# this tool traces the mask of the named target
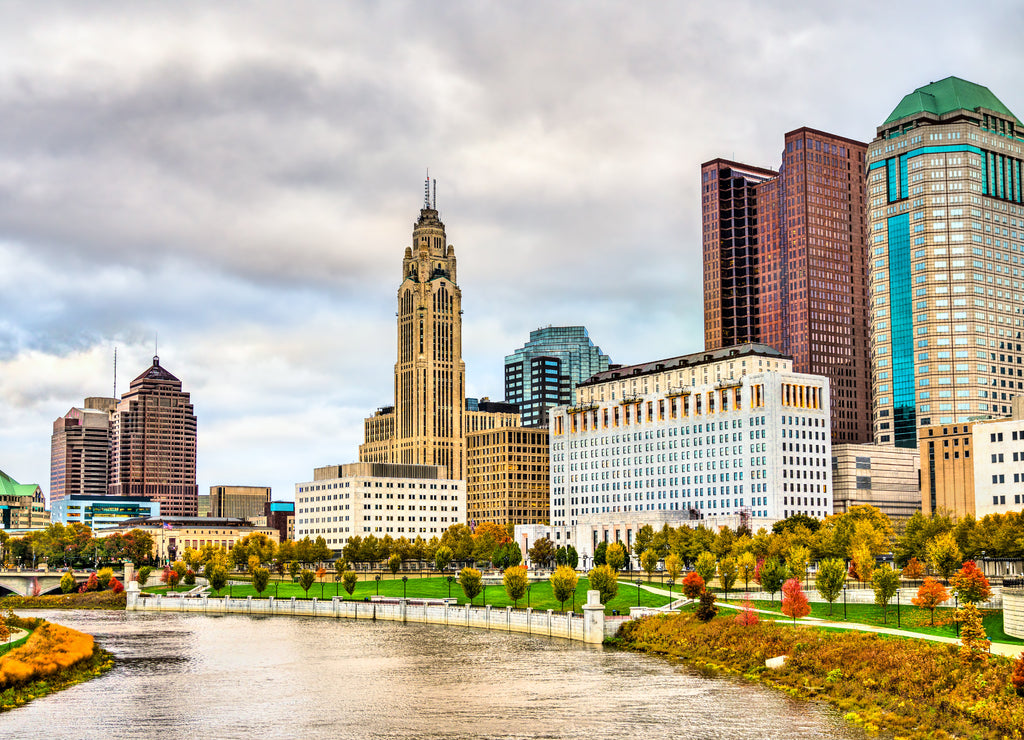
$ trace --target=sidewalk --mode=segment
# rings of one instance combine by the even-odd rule
[[[953,637],[948,637],[885,627],[846,622],[836,622],[814,617],[807,617],[796,620],[796,624],[837,629],[860,631],[959,645],[960,639]],[[1024,645],[992,642],[989,652],[1013,658],[1024,653]],[[675,610],[688,603],[692,603],[689,599],[680,598],[659,609],[666,612]],[[786,618],[777,612],[761,609],[753,609],[754,612],[768,615],[777,620],[792,624],[793,620]],[[658,588],[645,584],[641,587],[651,593],[674,597],[675,593],[670,594],[668,590]],[[744,606],[727,603],[715,602],[719,607],[742,611]]]

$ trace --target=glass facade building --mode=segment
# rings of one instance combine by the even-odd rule
[[[920,428],[1009,416],[1012,398],[1024,387],[1021,346],[1024,257],[1024,202],[1021,185],[1024,138],[1020,121],[987,88],[952,76],[919,88],[906,96],[878,129],[867,156],[871,370],[874,388],[873,429],[876,442],[916,448]]]
[[[517,404],[521,417],[521,425],[527,427],[548,427],[548,409],[554,406],[572,404],[575,399],[575,388],[581,382],[609,368],[609,359],[590,339],[586,328],[582,326],[540,328],[531,332],[529,342],[505,358],[505,398],[507,402]]]

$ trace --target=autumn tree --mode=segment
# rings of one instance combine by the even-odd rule
[[[453,524],[443,533],[440,542],[442,546],[449,547],[453,553],[453,559],[457,561],[467,561],[472,559],[473,553],[473,536],[467,525],[463,524]]]
[[[742,552],[737,561],[737,565],[740,577],[744,580],[745,590],[749,590],[749,583],[754,575],[756,569],[757,563],[756,559],[753,553],[749,551]]]
[[[216,565],[211,570],[207,577],[211,588],[219,595],[219,592],[227,585],[227,571],[225,567],[221,565]]]
[[[966,606],[957,611],[956,619],[960,624],[960,634],[961,644],[960,657],[963,662],[970,663],[986,654],[990,648],[991,642],[987,639],[981,616],[974,604],[969,602]]]
[[[938,581],[931,577],[925,577],[923,584],[919,587],[916,597],[912,598],[912,603],[919,608],[924,608],[929,610],[931,615],[930,624],[934,627],[934,612],[937,607],[949,600],[950,596],[946,588]]]
[[[682,571],[682,563],[680,558],[677,554],[673,553],[665,557],[665,571],[668,577],[674,581],[677,581]]]
[[[62,576],[60,582],[60,588],[63,593],[68,594],[75,590],[77,583],[73,575],[69,572],[65,572]]]
[[[831,615],[834,602],[842,591],[847,575],[847,570],[844,562],[837,558],[829,558],[819,563],[815,579],[815,586],[819,593],[829,604],[829,615]]]
[[[654,533],[652,526],[648,524],[642,526],[636,533],[633,543],[633,553],[636,558],[641,559],[645,551],[652,548]]]
[[[588,572],[589,588],[600,592],[600,600],[603,605],[607,605],[617,595],[618,589],[618,573],[608,565],[607,564],[597,566]]]
[[[808,599],[802,588],[800,580],[794,578],[790,578],[782,585],[782,602],[781,609],[783,614],[791,617],[794,621],[799,618],[806,616],[810,613],[810,607]]]
[[[473,544],[472,557],[477,561],[482,562],[489,561],[492,555],[499,545],[506,543],[509,539],[506,530],[498,524],[491,522],[484,522],[476,526],[473,536]]]
[[[620,570],[626,562],[626,551],[624,546],[619,542],[613,542],[607,548],[605,554],[605,562],[611,568],[616,571]]]
[[[253,587],[257,594],[261,596],[266,589],[269,583],[270,573],[269,569],[258,566],[252,570],[252,581]]]
[[[700,554],[697,558],[694,567],[695,572],[699,574],[706,585],[715,577],[717,569],[717,561],[713,553],[706,551]]]
[[[304,590],[306,598],[308,598],[308,592],[316,580],[316,575],[311,569],[303,569],[299,575],[299,585]]]
[[[1011,683],[1014,687],[1019,697],[1024,697],[1024,652],[1013,661],[1011,669]]]
[[[657,567],[658,561],[657,553],[652,549],[648,548],[640,554],[639,559],[641,567],[647,574],[649,579],[651,578]]]
[[[442,544],[436,550],[434,554],[434,562],[435,568],[439,571],[444,571],[449,565],[453,558],[453,552],[451,548]]]
[[[606,565],[606,556],[608,545],[608,543],[604,541],[599,542],[594,551],[593,562],[595,566],[600,565]]]
[[[683,578],[681,586],[684,595],[689,599],[696,600],[705,589],[705,580],[698,572],[694,571],[689,573]]]
[[[730,556],[722,559],[718,565],[718,575],[720,584],[726,595],[726,600],[735,583],[738,575],[738,570],[736,560]]]
[[[958,572],[953,576],[950,582],[952,587],[960,602],[974,604],[987,600],[991,595],[991,589],[987,579],[974,561],[966,561]]]
[[[715,594],[705,589],[700,595],[700,601],[695,611],[695,616],[702,622],[708,622],[716,616],[719,610],[718,606],[715,603],[716,598]]]
[[[899,574],[888,564],[884,564],[873,571],[871,581],[875,596],[875,603],[882,607],[883,615],[883,622],[887,622],[887,610],[888,604],[896,592],[899,586]]]
[[[402,559],[400,554],[394,553],[388,558],[387,565],[392,574],[395,576],[402,566]]]
[[[464,567],[460,572],[458,577],[459,583],[465,595],[470,601],[471,604],[476,595],[479,595],[482,590],[482,575],[480,571],[474,568]]]
[[[576,571],[567,565],[556,567],[556,569],[550,576],[550,581],[554,598],[560,602],[560,609],[564,612],[564,603],[571,598],[577,589],[578,581],[578,577]]]
[[[349,570],[342,573],[342,584],[346,592],[350,595],[352,595],[358,581],[358,575],[355,571]]]
[[[786,558],[786,563],[792,577],[798,580],[802,581],[806,578],[811,558],[811,553],[809,548],[801,545],[796,545],[791,547]]]
[[[548,537],[543,537],[536,540],[533,545],[528,551],[530,561],[535,567],[542,568],[548,568],[554,559],[555,553],[555,547],[552,541]]]
[[[527,570],[525,566],[520,565],[506,568],[503,575],[503,583],[507,596],[513,600],[516,609],[518,605],[518,600],[525,595],[528,584]]]
[[[851,574],[860,581],[870,581],[875,567],[875,557],[867,544],[861,543],[853,548],[851,552],[851,563],[852,569]]]
[[[920,580],[924,575],[924,570],[923,566],[917,557],[911,557],[902,571],[902,577],[908,580]]]
[[[775,558],[770,558],[766,560],[761,569],[761,586],[771,594],[772,600],[774,600],[774,593],[778,592],[782,585],[787,580],[788,572],[786,566],[782,564]]]
[[[152,566],[142,566],[139,570],[137,575],[137,579],[139,583],[140,588],[144,586],[153,570]]]
[[[960,565],[962,561],[961,551],[952,532],[944,532],[927,543],[926,550],[928,563],[935,572],[941,575],[944,581],[948,583],[950,576]]]

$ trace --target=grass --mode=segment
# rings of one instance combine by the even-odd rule
[[[31,635],[31,631],[29,633],[14,641],[0,645],[0,656],[22,645],[28,640]]]
[[[170,592],[181,593],[193,590],[196,586],[194,585],[180,585],[173,587],[171,587],[164,585],[158,586],[148,586],[141,589],[144,593],[163,594]]]
[[[324,598],[333,598],[336,594],[347,599],[363,600],[378,593],[382,596],[403,597],[403,580],[387,577],[378,583],[372,580],[359,580],[352,596],[348,596],[342,587],[331,580],[325,579],[322,592]],[[410,578],[405,584],[405,595],[409,598],[425,598],[436,599],[449,597],[449,584],[444,577]],[[525,597],[519,600],[518,607],[525,608],[561,610],[562,606],[554,597],[549,581],[532,583],[529,601]],[[637,606],[637,590],[633,584],[620,581],[618,595],[605,606],[609,615],[614,609],[625,615],[631,606]],[[472,601],[477,605],[489,604],[495,607],[515,606],[501,585],[490,585]],[[273,580],[262,596],[307,598],[306,594],[300,586],[287,580]],[[668,597],[640,590],[640,606],[659,607],[668,603]],[[581,577],[576,591],[575,606],[577,612],[585,602],[589,581]],[[231,597],[258,596],[251,584],[230,586]],[[457,580],[451,584],[450,596],[462,604],[468,603]],[[321,585],[318,581],[309,590],[309,598],[321,598]],[[564,606],[566,610],[571,609],[574,603],[570,599]],[[226,595],[229,590],[226,586],[219,595]]]

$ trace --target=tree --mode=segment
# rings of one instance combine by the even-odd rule
[[[902,577],[909,580],[920,580],[924,574],[924,569],[917,557],[911,557],[907,562],[901,573]],[[919,514],[921,512],[915,512],[915,514]]]
[[[749,591],[749,582],[754,575],[757,566],[757,562],[753,553],[749,551],[745,551],[738,557],[737,565],[740,577],[744,580],[745,590]]]
[[[782,585],[788,577],[787,567],[774,558],[769,558],[765,562],[761,569],[761,586],[771,594],[774,601],[774,593],[778,592]]]
[[[573,545],[566,545],[566,565],[574,570],[578,567],[579,561],[579,556],[577,551]]]
[[[472,602],[476,595],[479,595],[482,589],[482,575],[480,571],[473,568],[465,567],[460,572],[458,579],[461,587],[466,597]]]
[[[926,549],[928,563],[934,571],[942,576],[944,581],[948,582],[951,575],[960,565],[962,561],[961,551],[952,532],[945,532],[928,542]]]
[[[258,556],[254,555],[249,555],[247,561],[247,570],[251,573],[260,566],[260,561]]]
[[[689,573],[684,577],[681,585],[684,595],[691,600],[697,599],[705,589],[705,581],[700,574],[695,571]]]
[[[664,562],[666,574],[674,581],[678,580],[682,570],[682,563],[680,558],[677,554],[673,553],[666,557]]]
[[[110,581],[114,574],[112,568],[106,567],[108,568],[103,568],[97,571],[97,578],[99,586],[99,590],[107,590]]]
[[[219,592],[227,585],[227,571],[225,567],[220,565],[215,565],[208,576],[209,584],[219,596]]]
[[[610,543],[605,552],[605,561],[607,565],[616,571],[620,570],[626,562],[626,548],[619,542]]]
[[[618,585],[618,573],[610,566],[606,564],[595,567],[589,571],[588,576],[590,589],[600,591],[600,597],[602,605],[607,605],[617,595]]]
[[[555,556],[555,548],[553,543],[547,536],[536,540],[528,552],[531,563],[536,567],[541,568],[548,568]]]
[[[443,533],[440,542],[441,545],[449,547],[452,551],[454,560],[459,561],[467,561],[472,559],[473,551],[473,537],[471,532],[466,524],[453,524]]]
[[[299,575],[299,584],[303,589],[307,599],[308,597],[308,591],[314,583],[317,575],[310,569],[303,569]]]
[[[842,591],[847,575],[846,565],[841,559],[835,558],[820,561],[815,579],[815,586],[819,593],[829,604],[829,615],[831,616],[834,603]]]
[[[270,573],[269,569],[258,566],[252,570],[252,581],[254,589],[260,596],[266,589],[269,583]]]
[[[358,581],[358,575],[355,571],[349,570],[342,573],[342,584],[345,590],[349,595],[353,594],[356,585]]]
[[[608,542],[602,541],[596,546],[593,560],[595,566],[606,564],[606,554],[608,546]]]
[[[751,601],[747,600],[743,602],[742,608],[735,618],[735,621],[742,626],[751,626],[758,623],[759,619]]]
[[[73,575],[69,572],[65,572],[62,576],[60,582],[60,588],[63,593],[68,594],[75,590],[77,583]]]
[[[397,575],[397,572],[402,568],[402,556],[398,553],[394,553],[388,558],[387,565],[393,575]]]
[[[987,579],[974,561],[966,561],[958,572],[951,578],[951,584],[960,602],[975,604],[987,600],[991,595],[991,589]]]
[[[509,540],[506,530],[501,526],[492,522],[484,522],[476,526],[473,536],[473,546],[472,557],[477,561],[488,561],[498,546],[505,543]]]
[[[916,597],[912,598],[912,603],[919,608],[929,609],[931,615],[930,624],[934,627],[934,611],[940,605],[948,601],[950,597],[949,593],[945,587],[939,582],[933,578],[925,577],[923,584],[919,587]]]
[[[186,585],[194,586],[196,578],[195,571],[190,568],[190,569],[186,571],[183,581]]]
[[[288,563],[289,574],[294,583],[298,577],[301,567],[298,561],[294,560]]]
[[[789,616],[794,620],[807,616],[810,612],[810,607],[807,596],[803,591],[800,580],[794,578],[790,578],[782,585],[782,604],[781,609],[783,614]]]
[[[331,550],[328,546],[324,537],[319,535],[314,542],[311,554],[314,561],[318,563],[323,563],[331,560],[333,554]]]
[[[518,600],[525,595],[528,584],[527,570],[525,566],[519,565],[506,568],[503,575],[503,584],[508,597],[513,600],[516,609],[518,605]]]
[[[859,581],[870,581],[874,570],[875,562],[875,558],[871,551],[869,546],[864,542],[853,547],[851,553],[851,559],[852,573]]]
[[[883,622],[887,622],[887,608],[889,602],[895,594],[899,586],[899,574],[888,564],[884,564],[873,571],[871,582],[875,595],[875,603],[881,606],[883,611]]]
[[[578,583],[578,577],[575,569],[567,565],[563,565],[556,568],[550,577],[554,598],[560,602],[560,609],[564,612],[564,603],[572,597],[576,590]]]
[[[718,569],[719,582],[726,595],[727,600],[730,591],[731,591],[737,579],[738,573],[738,569],[736,561],[733,557],[729,556],[724,558],[719,562]]]
[[[802,581],[806,578],[811,556],[810,549],[804,546],[796,545],[790,548],[789,553],[786,559],[786,563],[793,578]]]
[[[642,558],[644,552],[652,547],[654,536],[654,532],[652,526],[648,524],[641,527],[636,533],[633,544],[633,553],[638,559]]]
[[[555,552],[555,563],[556,567],[558,566],[567,565],[567,554],[565,546],[559,546]]]
[[[695,612],[695,616],[702,622],[708,622],[716,616],[719,610],[717,605],[715,605],[716,595],[705,589],[700,595],[700,602]]]
[[[641,553],[639,557],[641,568],[648,574],[648,578],[650,579],[657,567],[658,561],[657,553],[652,549],[648,548]]]
[[[1019,697],[1024,697],[1024,653],[1022,653],[1012,662],[1011,681]]]
[[[436,550],[434,554],[434,565],[438,571],[444,571],[452,561],[453,556],[453,552],[451,548],[447,546],[441,545]]]
[[[152,572],[153,568],[150,566],[143,566],[139,569],[137,578],[139,583],[140,588],[144,586],[148,580],[149,576]]]
[[[961,626],[960,631],[961,646],[960,657],[963,662],[970,663],[988,652],[991,642],[987,639],[981,616],[976,607],[973,603],[969,603],[964,607],[958,610],[956,617]]]
[[[715,576],[717,569],[717,562],[715,557],[710,551],[704,551],[698,556],[694,567],[696,572],[701,576],[705,584],[709,583]]]
[[[781,534],[784,532],[792,532],[797,528],[801,526],[805,527],[812,533],[817,531],[821,526],[821,521],[802,513],[796,513],[786,519],[778,521],[773,525],[772,530],[774,534]]]

